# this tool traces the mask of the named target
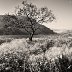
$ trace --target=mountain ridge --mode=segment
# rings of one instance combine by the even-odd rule
[[[5,29],[4,26],[5,25],[3,21],[2,20],[5,15],[0,15],[0,35],[28,35],[28,33],[22,28],[20,29],[16,28],[12,30],[13,29]],[[47,27],[43,25],[37,24],[40,25],[40,29],[38,29],[35,33],[36,35],[41,34],[45,35],[50,34],[55,34],[55,32],[49,28],[47,28]],[[26,22],[26,21],[25,20],[25,22]]]

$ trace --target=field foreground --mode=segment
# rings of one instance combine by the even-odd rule
[[[34,38],[32,42],[29,42],[28,39],[23,38],[21,39],[7,39],[4,43],[4,40],[1,40],[0,42],[2,42],[0,46],[0,72],[72,72],[72,39],[66,37],[56,36],[58,37],[38,38]]]

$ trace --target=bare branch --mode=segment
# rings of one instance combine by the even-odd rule
[[[47,7],[45,7],[38,9],[37,6],[32,4],[33,3],[28,3],[27,1],[23,1],[22,3],[23,7],[19,8],[18,11],[17,15],[21,16],[25,16],[26,17],[28,22],[30,23],[28,24],[24,24],[23,22],[20,24],[18,25],[22,25],[19,27],[25,28],[25,29],[30,35],[30,32],[33,37],[33,33],[34,34],[36,30],[40,28],[40,25],[36,26],[38,24],[43,24],[45,22],[52,22],[55,18],[54,14],[53,16],[51,9],[50,11]],[[31,31],[28,30],[29,28],[30,30]]]

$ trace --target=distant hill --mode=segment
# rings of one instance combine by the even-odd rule
[[[58,33],[62,33],[66,31],[66,29],[53,29],[54,32]]]
[[[67,36],[71,36],[72,38],[72,30],[66,30],[60,34],[63,34],[61,35]]]
[[[10,29],[12,28],[6,29],[3,27],[5,25],[3,21],[2,20],[4,15],[0,15],[0,35],[28,35],[28,33],[22,28],[20,29],[16,28]],[[40,26],[40,30],[39,28],[35,33],[36,35],[39,34],[45,34],[43,35],[51,34],[55,34],[55,32],[49,28],[48,28],[43,25],[38,24],[36,24]],[[27,22],[26,19],[25,22]],[[24,17],[24,19],[25,19],[25,18]]]

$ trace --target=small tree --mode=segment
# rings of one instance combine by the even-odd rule
[[[38,24],[43,24],[45,22],[52,22],[55,18],[50,9],[49,11],[47,7],[46,7],[38,9],[35,4],[34,6],[32,3],[28,3],[27,1],[23,1],[22,4],[22,6],[21,9],[18,5],[18,9],[17,7],[15,11],[16,17],[15,15],[11,15],[7,14],[8,15],[3,16],[3,20],[1,21],[3,21],[5,25],[4,24],[4,28],[8,28],[7,29],[9,28],[13,30],[16,28],[24,28],[27,32],[29,35],[29,40],[32,41],[33,36],[38,29],[40,29],[40,25]],[[18,18],[21,16],[23,18]]]
[[[23,16],[27,18],[28,22],[29,23],[23,24],[25,23],[19,23],[19,27],[21,27],[25,29],[29,34],[30,35],[29,39],[31,42],[34,34],[35,34],[36,30],[38,30],[40,27],[41,26],[36,24],[43,24],[45,22],[52,22],[55,18],[54,13],[53,15],[50,9],[49,11],[47,7],[45,7],[38,9],[35,4],[34,6],[32,3],[28,3],[27,1],[23,1],[22,3],[22,7],[19,7],[18,5],[18,7],[15,12],[16,12],[16,15],[21,16]]]

